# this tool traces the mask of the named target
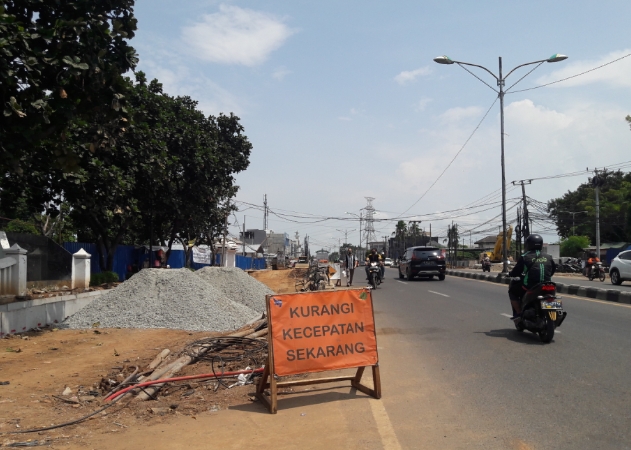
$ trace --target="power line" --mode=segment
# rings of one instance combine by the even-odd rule
[[[430,186],[421,196],[418,200],[402,213],[400,214],[402,215],[409,211],[412,208],[421,200],[425,197],[425,196],[432,188],[442,177],[455,160],[460,154],[476,132],[479,128],[497,101],[499,96],[495,98],[495,99],[482,118],[460,149],[452,159],[444,170],[440,174],[434,182]]]
[[[631,56],[631,52],[621,57],[591,69],[578,74],[574,75],[555,81],[538,86],[530,88],[515,91],[511,92],[505,92],[508,94],[513,94],[537,89],[555,84],[564,81],[581,76],[594,71],[602,68],[614,63]]]

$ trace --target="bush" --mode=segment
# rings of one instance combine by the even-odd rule
[[[90,286],[96,286],[100,285],[104,283],[103,278],[103,273],[92,273],[90,279]]]
[[[560,256],[565,257],[579,257],[583,250],[590,245],[590,239],[586,236],[572,236],[565,239],[561,240],[560,247]]]
[[[111,271],[107,271],[102,273],[104,278],[104,283],[112,283],[117,282],[119,281],[119,277],[117,273]]]
[[[17,219],[15,219],[7,223],[5,231],[10,232],[17,233],[36,234],[40,234],[37,229],[32,223]]]
[[[90,282],[90,286],[96,286],[108,283],[119,282],[119,277],[117,273],[109,271],[104,272],[91,274]]]

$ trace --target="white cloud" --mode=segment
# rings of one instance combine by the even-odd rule
[[[274,50],[278,49],[293,32],[280,18],[267,13],[221,4],[218,13],[203,15],[201,22],[182,28],[182,38],[185,42],[194,56],[207,61],[226,64],[240,64],[248,66],[253,66],[263,63]]]
[[[278,68],[272,73],[272,77],[277,80],[280,81],[284,80],[284,78],[288,75],[292,73],[292,71],[288,70],[283,66],[282,66]]]
[[[200,102],[198,108],[206,114],[217,115],[221,112],[226,113],[233,112],[239,115],[247,111],[245,101],[241,100],[219,85],[206,77],[193,73],[184,65],[171,65],[172,69],[166,67],[150,59],[144,59],[142,65],[147,74],[149,79],[157,78],[163,85],[164,92],[174,96],[189,96]]]
[[[553,87],[569,87],[585,85],[595,83],[603,83],[612,85],[618,87],[631,87],[631,56],[594,71],[553,85]],[[537,79],[537,84],[545,84],[575,75],[584,72],[615,60],[631,53],[631,49],[611,52],[597,59],[591,60],[583,60],[573,61],[569,59],[563,62],[554,64],[563,66],[554,71]]]
[[[452,108],[442,113],[439,117],[443,123],[456,122],[473,117],[482,117],[483,111],[480,107],[471,106],[469,107],[458,107]]]
[[[431,69],[428,67],[423,67],[410,71],[404,71],[395,76],[394,80],[401,85],[403,85],[409,82],[414,81],[417,77],[426,75],[430,73]]]
[[[428,104],[432,102],[433,100],[429,98],[422,98],[422,99],[415,103],[414,106],[414,110],[417,112],[421,112],[425,110]]]
[[[505,110],[506,116],[506,120],[515,126],[523,126],[551,130],[558,130],[566,128],[571,125],[574,119],[567,114],[548,109],[542,106],[535,106],[531,100],[525,98],[525,100],[513,102],[507,106]]]

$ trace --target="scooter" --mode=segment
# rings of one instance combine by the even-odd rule
[[[483,260],[482,263],[482,268],[483,272],[490,272],[491,268],[491,262],[486,260]]]
[[[377,287],[381,282],[381,269],[380,265],[376,262],[370,262],[370,265],[368,269],[368,276],[370,285],[373,289],[377,289]]]
[[[567,312],[563,310],[562,301],[556,294],[556,284],[552,282],[543,282],[533,287],[525,292],[521,300],[522,310],[522,314],[520,318],[514,320],[514,324],[516,329],[521,332],[527,330],[538,335],[542,343],[550,343],[554,336],[555,329],[561,326],[567,316]],[[512,278],[511,283],[519,281],[521,283],[519,278],[516,279]],[[516,313],[513,308],[513,317]]]

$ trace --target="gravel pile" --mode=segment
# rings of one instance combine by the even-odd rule
[[[241,303],[233,301],[201,277],[187,269],[144,269],[111,291],[98,297],[88,305],[62,323],[69,328],[89,328],[98,323],[98,327],[113,328],[161,328],[180,329],[192,331],[223,331],[235,329],[260,316],[258,312]]]
[[[265,302],[265,296],[269,294],[275,294],[272,290],[239,268],[233,267],[219,267],[209,266],[197,271],[194,273],[223,293],[230,300],[241,303],[258,312],[262,313],[266,311]]]

